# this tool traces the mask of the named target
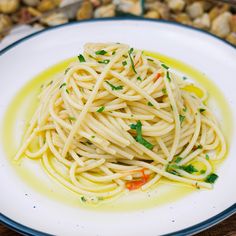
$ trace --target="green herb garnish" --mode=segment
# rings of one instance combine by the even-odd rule
[[[96,111],[100,113],[103,111],[104,111],[105,107],[103,106],[101,107]]]
[[[188,78],[184,76],[182,78],[183,80],[187,80]]]
[[[99,50],[94,53],[97,55],[104,55],[108,52],[104,50],[103,50]]]
[[[124,60],[122,63],[123,66],[126,66],[127,64],[126,60],[125,62]]]
[[[206,170],[202,170],[201,169],[200,174],[205,174],[206,172]]]
[[[82,196],[81,199],[82,202],[86,202],[86,200],[84,196]]]
[[[73,119],[73,121],[77,119],[74,117],[68,117],[68,119],[72,121]]]
[[[180,123],[181,126],[185,118],[185,116],[181,115],[179,115],[179,119]]]
[[[212,173],[210,174],[206,177],[205,182],[213,184],[214,182],[215,184],[216,179],[217,181],[218,175],[214,174],[216,173]]]
[[[67,68],[64,73],[65,74],[67,74],[70,69],[71,68]]]
[[[163,64],[161,64],[162,67],[168,70],[169,68],[167,65]]]
[[[205,155],[207,156],[205,156],[208,161],[209,159],[210,158],[208,154]]]
[[[82,62],[86,62],[84,57],[81,53],[78,57],[79,61]]]
[[[106,60],[100,61],[98,61],[98,63],[103,64],[107,64],[111,61],[107,59]]]
[[[199,172],[198,171],[194,166],[190,164],[191,165],[184,166],[180,166],[180,169],[182,169],[187,172],[191,174],[195,172]]]
[[[116,51],[114,51],[113,50],[112,55],[115,55]]]
[[[131,124],[130,127],[131,129],[136,130],[137,137],[136,135],[135,139],[136,141],[141,144],[147,148],[151,150],[154,146],[154,145],[150,143],[142,137],[142,125],[141,121],[139,121],[135,124]]]
[[[91,138],[95,138],[94,134],[92,137],[91,135]]]
[[[69,95],[69,90],[67,89],[66,90],[66,91]]]
[[[121,86],[115,86],[108,81],[104,81],[111,87],[112,90],[122,90],[123,88],[123,86],[119,85]]]
[[[149,105],[147,106],[152,106],[154,105],[150,102],[146,103]]]
[[[147,59],[147,60],[153,62],[155,60],[148,58]]]
[[[187,111],[187,107],[184,107],[183,110],[185,113]]]
[[[60,89],[65,86],[66,86],[66,83],[64,83],[60,85],[59,89]]]
[[[131,48],[128,53],[131,63],[132,68],[134,72],[134,73],[138,74],[137,73],[135,69],[135,67],[132,56],[131,55],[134,49],[132,48]]]
[[[175,160],[175,163],[179,163],[183,158],[179,156],[177,156]]]
[[[142,79],[139,75],[137,78],[137,80],[142,81]]]
[[[167,94],[167,92],[166,88],[163,88],[162,90],[163,94]]]
[[[170,76],[169,71],[167,71],[167,75],[166,73],[168,81],[170,82],[171,80]]]
[[[205,111],[207,109],[201,108],[199,108],[199,112],[201,113]]]
[[[202,149],[203,147],[201,144],[197,146],[196,149]]]

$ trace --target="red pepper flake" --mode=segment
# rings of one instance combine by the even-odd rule
[[[155,82],[164,74],[160,73],[157,73],[156,77],[154,77],[154,82]]]
[[[142,174],[142,176],[140,180],[136,180],[127,182],[126,184],[126,188],[132,191],[133,190],[139,189],[142,186],[147,183],[148,179],[149,179],[149,175],[146,175],[145,173],[145,169],[141,169],[143,170],[135,171],[136,172],[141,172]]]

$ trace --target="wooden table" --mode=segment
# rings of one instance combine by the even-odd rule
[[[203,232],[196,235],[197,236],[236,236],[236,214],[232,216],[219,224]],[[3,236],[18,236],[21,235],[11,230],[0,224],[0,235]]]

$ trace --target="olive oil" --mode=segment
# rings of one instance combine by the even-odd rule
[[[71,191],[66,189],[61,185],[49,178],[44,171],[40,161],[33,161],[23,157],[22,163],[18,165],[12,162],[12,160],[18,148],[27,124],[30,120],[38,104],[37,97],[40,91],[42,84],[48,83],[59,73],[64,73],[69,64],[79,59],[76,58],[70,58],[45,70],[34,78],[23,87],[13,99],[9,106],[4,118],[3,125],[2,141],[6,154],[16,173],[27,185],[35,191],[53,200],[75,207],[86,208],[84,209],[103,211],[130,211],[159,206],[165,204],[181,199],[197,190],[193,187],[172,182],[164,179],[145,192],[137,191],[133,191],[112,201],[101,201],[97,204],[91,204],[81,201],[81,196]],[[211,91],[208,102],[214,102],[218,110],[221,117],[220,124],[229,146],[232,135],[232,125],[233,123],[232,114],[225,98],[221,91],[216,86],[207,76],[190,66],[182,62],[167,56],[150,52],[144,52],[147,54],[160,60],[173,69],[183,74],[200,85],[207,90]],[[41,173],[41,177],[29,168],[29,162],[38,166]],[[185,89],[194,93],[201,97],[201,91],[196,90],[194,86],[190,86]],[[14,133],[18,127],[17,124],[20,120],[25,122],[21,127],[21,136]],[[212,164],[217,168],[219,162]]]

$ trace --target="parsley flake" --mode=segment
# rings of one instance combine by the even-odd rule
[[[207,109],[201,108],[199,108],[199,112],[202,113]]]
[[[135,124],[131,124],[130,127],[131,129],[136,130],[137,137],[136,135],[135,139],[136,141],[141,144],[147,148],[151,150],[154,146],[154,145],[150,143],[145,139],[142,136],[142,125],[141,121],[139,121]]]
[[[101,107],[96,111],[100,113],[104,111],[105,107],[103,106]]]
[[[139,75],[137,78],[137,80],[142,81],[142,79]]]
[[[132,48],[131,48],[128,53],[131,63],[132,68],[135,74],[137,74],[137,72],[136,72],[134,63],[133,59],[131,55],[134,49]]]
[[[171,81],[170,75],[168,70],[166,75],[169,82]]]
[[[149,105],[147,106],[152,106],[154,105],[150,102],[146,103]]]
[[[179,163],[183,158],[179,156],[177,156],[175,160],[175,163]]]
[[[86,62],[84,57],[81,53],[78,57],[79,61],[82,62]]]
[[[106,60],[100,61],[98,61],[98,63],[103,64],[107,64],[111,61],[107,59]]]
[[[179,115],[179,119],[180,123],[181,126],[185,118],[185,116],[181,115]]]
[[[213,182],[214,184],[217,179],[218,179],[218,175],[214,173],[209,174],[206,178],[205,181],[205,182],[213,184]]]
[[[66,86],[66,83],[64,83],[60,85],[59,89],[60,89],[65,86]]]
[[[108,52],[104,50],[103,50],[99,50],[94,53],[97,55],[104,55]]]
[[[122,90],[123,88],[123,86],[119,85],[121,86],[115,86],[108,81],[104,81],[111,87],[112,90]]]
[[[169,68],[167,65],[163,64],[161,64],[162,67],[168,70]]]
[[[126,66],[127,64],[126,60],[125,62],[124,60],[122,63],[123,66]]]

